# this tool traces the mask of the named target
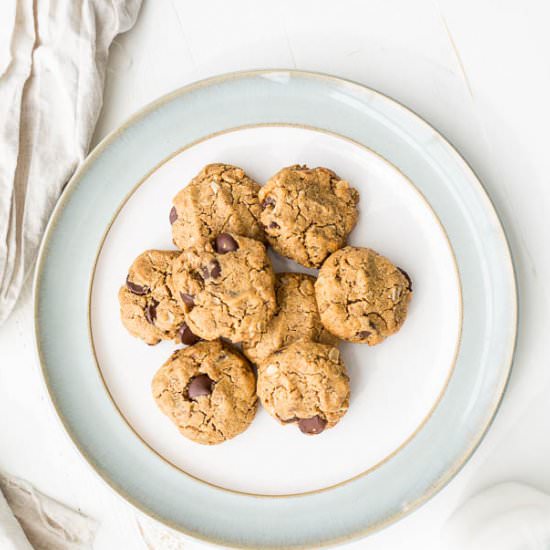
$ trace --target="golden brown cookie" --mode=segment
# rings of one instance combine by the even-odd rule
[[[256,383],[254,374],[248,362],[236,351],[219,341],[201,342],[189,347],[175,351],[170,358],[156,373],[152,382],[152,391],[154,399],[161,410],[177,427],[184,436],[198,443],[209,445],[221,443],[236,436],[245,430],[253,420],[256,410]]]
[[[332,171],[321,167],[310,169],[305,166],[296,165],[282,169],[269,180],[259,193],[262,210],[260,218],[264,226],[268,240],[276,252],[290,258],[307,267],[320,267],[327,256],[344,245],[348,235],[354,227],[358,215],[357,206],[360,194]]]
[[[156,344],[161,340],[170,340],[181,341],[186,329],[183,310],[176,300],[171,287],[172,265],[173,260],[179,255],[179,251],[148,250],[138,256],[130,267],[125,286],[121,287],[119,291],[120,314],[123,324],[132,335],[140,338],[150,345]]]
[[[234,234],[222,233],[211,242],[206,242],[183,251],[173,264],[173,283],[176,294],[186,314],[186,323],[194,334],[206,340],[213,340],[220,337],[224,337],[234,342],[254,339],[265,330],[275,311],[274,275],[265,247],[261,242]]]
[[[327,428],[332,428],[348,410],[350,392],[348,375],[337,348],[324,344],[300,341],[291,344],[268,357],[258,368],[257,392],[264,408],[282,424],[297,423],[302,432],[308,434],[317,434]]]
[[[396,266],[385,257],[368,248],[357,248],[349,246],[334,253],[326,260],[321,269],[315,287],[317,301],[322,322],[331,333],[346,341],[376,345],[400,329],[405,320],[409,302],[412,296],[412,283],[406,272]]]
[[[275,314],[269,323],[265,331],[255,341],[243,342],[243,351],[248,358],[255,363],[259,363],[264,360],[275,351],[295,341],[302,340],[336,345],[338,339],[325,329],[321,322],[316,303],[314,287],[315,277],[301,273],[278,273],[276,277],[275,288],[277,307]]]
[[[264,231],[259,221],[260,209],[258,194],[260,186],[245,174],[241,168],[224,164],[211,164],[204,167],[192,181],[175,196],[169,218],[172,226],[173,241],[178,248],[185,249],[198,244],[202,241],[212,239],[222,232],[230,232],[265,241]]]

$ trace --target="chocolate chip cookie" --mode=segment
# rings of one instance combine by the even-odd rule
[[[200,444],[211,445],[221,443],[236,436],[245,430],[253,420],[256,410],[256,383],[254,374],[248,362],[238,353],[219,341],[201,342],[193,346],[175,351],[170,358],[156,373],[152,382],[152,394],[160,409],[177,427],[184,436]]]
[[[130,333],[151,345],[157,344],[161,340],[169,340],[182,341],[182,335],[187,329],[184,319],[184,312],[174,296],[171,285],[172,269],[172,262],[179,255],[179,251],[147,250],[136,258],[129,270],[125,286],[121,287],[119,291],[120,314],[123,324]]]
[[[258,395],[265,409],[282,424],[295,423],[303,433],[313,435],[334,426],[348,410],[350,392],[348,375],[337,348],[324,344],[309,342],[295,342],[271,355],[259,366],[257,388]]]
[[[400,329],[406,318],[409,302],[412,296],[412,284],[408,274],[383,256],[368,248],[357,248],[348,246],[332,254],[322,266],[315,287],[317,301],[322,322],[331,333],[346,341],[376,345]]]
[[[265,247],[261,242],[235,234],[221,233],[211,242],[207,241],[184,250],[173,264],[173,287],[186,315],[186,323],[194,334],[206,340],[213,340],[222,336],[234,342],[254,340],[260,333],[264,332],[275,311],[274,275]]]
[[[307,267],[319,267],[327,256],[344,245],[348,235],[354,227],[358,215],[357,206],[360,194],[346,182],[329,169],[321,167],[310,169],[305,166],[296,165],[282,169],[269,180],[259,193],[262,211],[260,218],[264,226],[268,240],[276,252],[290,258]]]
[[[209,164],[203,168],[195,178],[174,197],[169,217],[172,228],[173,241],[178,248],[185,249],[216,237],[219,233],[230,232],[261,240],[266,240],[259,218],[261,210],[258,197],[259,185],[245,174],[241,168],[224,164]]]
[[[276,277],[275,289],[277,306],[275,314],[264,331],[255,341],[243,342],[243,351],[250,360],[256,363],[260,363],[278,349],[298,340],[312,341],[335,345],[338,339],[325,329],[321,322],[316,302],[314,289],[315,277],[300,273],[278,273]]]

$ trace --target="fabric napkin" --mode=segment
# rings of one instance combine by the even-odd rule
[[[63,187],[86,155],[102,103],[102,94],[109,47],[116,35],[129,29],[137,17],[142,0],[1,0],[0,5],[0,324],[7,318],[32,267],[44,228]]]
[[[91,550],[97,526],[95,521],[43,494],[38,491],[28,483],[19,479],[0,474],[0,549],[8,550]]]
[[[86,155],[102,103],[102,94],[109,47],[116,35],[129,29],[134,24],[142,0],[0,0],[0,324],[7,318],[33,265],[40,240],[50,214],[64,186]],[[96,522],[40,493],[24,481],[0,475],[0,548],[8,550],[77,550],[91,548]]]

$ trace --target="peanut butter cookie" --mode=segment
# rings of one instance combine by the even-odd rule
[[[187,330],[185,323],[183,310],[174,297],[171,285],[172,265],[173,260],[179,255],[179,251],[149,250],[138,256],[130,267],[125,286],[121,287],[119,291],[120,314],[123,324],[130,333],[151,345],[157,344],[161,340],[187,341],[181,339]]]
[[[346,341],[376,345],[400,329],[406,318],[409,302],[412,296],[412,283],[407,273],[396,266],[385,257],[368,248],[357,248],[348,246],[332,254],[322,266],[315,287],[317,301],[322,322],[331,333]]]
[[[302,432],[311,435],[320,433],[325,429],[333,427],[347,411],[350,397],[349,379],[337,348],[324,344],[300,341],[293,343],[269,356],[259,367],[257,387],[258,395],[265,409],[282,424],[296,423]]]
[[[336,345],[338,339],[325,329],[320,319],[316,302],[314,289],[315,277],[300,273],[278,273],[276,277],[275,289],[277,306],[275,314],[269,323],[265,332],[260,335],[256,340],[243,343],[243,351],[248,358],[255,363],[259,363],[264,360],[275,351],[295,341],[302,340]]]
[[[211,445],[221,443],[242,433],[252,422],[256,411],[256,383],[254,374],[248,362],[237,352],[218,340],[214,342],[200,342],[193,346],[175,351],[170,358],[156,373],[152,382],[152,394],[160,409],[177,427],[184,436],[200,444]]]
[[[358,215],[357,206],[360,194],[332,171],[321,167],[310,169],[305,166],[296,165],[282,169],[269,180],[259,193],[262,210],[260,218],[264,226],[268,241],[276,252],[290,258],[307,267],[320,267],[327,256],[344,245],[348,235],[354,227]]]
[[[264,245],[258,241],[234,234],[222,233],[211,242],[206,242],[189,248],[183,251],[173,264],[173,285],[178,299],[185,312],[187,325],[194,334],[206,340],[212,340],[223,337],[235,342],[254,340],[265,330],[275,311],[274,273]]]
[[[235,233],[259,240],[265,240],[264,232],[259,220],[261,210],[258,197],[259,185],[245,174],[241,168],[224,164],[209,164],[203,168],[195,178],[175,196],[169,218],[172,226],[173,241],[178,248],[183,249],[199,244],[201,241],[213,239],[220,233],[225,232]]]

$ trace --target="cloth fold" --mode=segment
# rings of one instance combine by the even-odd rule
[[[9,550],[91,550],[97,526],[95,521],[80,513],[39,492],[26,481],[0,474],[0,549]]]
[[[32,267],[45,225],[63,187],[86,155],[100,110],[109,47],[116,35],[129,29],[135,22],[142,0],[5,0],[0,3],[0,126],[0,324],[7,318]]]

